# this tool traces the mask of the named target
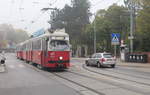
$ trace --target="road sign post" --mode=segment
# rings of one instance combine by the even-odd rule
[[[111,36],[111,44],[114,45],[114,54],[116,58],[117,52],[117,45],[121,44],[120,43],[120,34],[118,33],[112,33]]]
[[[117,52],[117,45],[114,45],[114,54],[116,58]]]

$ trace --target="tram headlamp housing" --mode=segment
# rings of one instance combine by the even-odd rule
[[[60,55],[59,60],[62,60],[64,58],[61,56]]]

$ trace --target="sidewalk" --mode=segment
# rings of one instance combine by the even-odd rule
[[[150,63],[135,63],[127,62],[123,62],[119,60],[118,62],[117,60],[117,65],[122,66],[135,67],[141,67],[146,68],[150,68]]]

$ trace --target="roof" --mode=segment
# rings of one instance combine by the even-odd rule
[[[52,36],[69,36],[67,33],[63,32],[59,31],[61,32],[55,32],[49,35]]]
[[[46,30],[45,34],[42,35],[37,37],[33,38],[30,39],[20,43],[19,45],[22,45],[28,42],[38,39],[47,37],[56,36],[56,37],[61,36],[69,37],[69,36],[67,33],[66,34],[64,29],[59,29],[61,30],[57,30],[53,33],[47,32]]]

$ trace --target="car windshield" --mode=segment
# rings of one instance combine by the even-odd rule
[[[106,58],[112,58],[112,55],[110,54],[104,54],[102,55]]]
[[[101,58],[102,57],[101,54],[97,54],[96,56],[97,58]]]
[[[54,40],[50,41],[49,48],[50,46],[50,49],[55,51],[58,50],[64,51],[69,49],[69,47],[66,41],[62,40]]]

